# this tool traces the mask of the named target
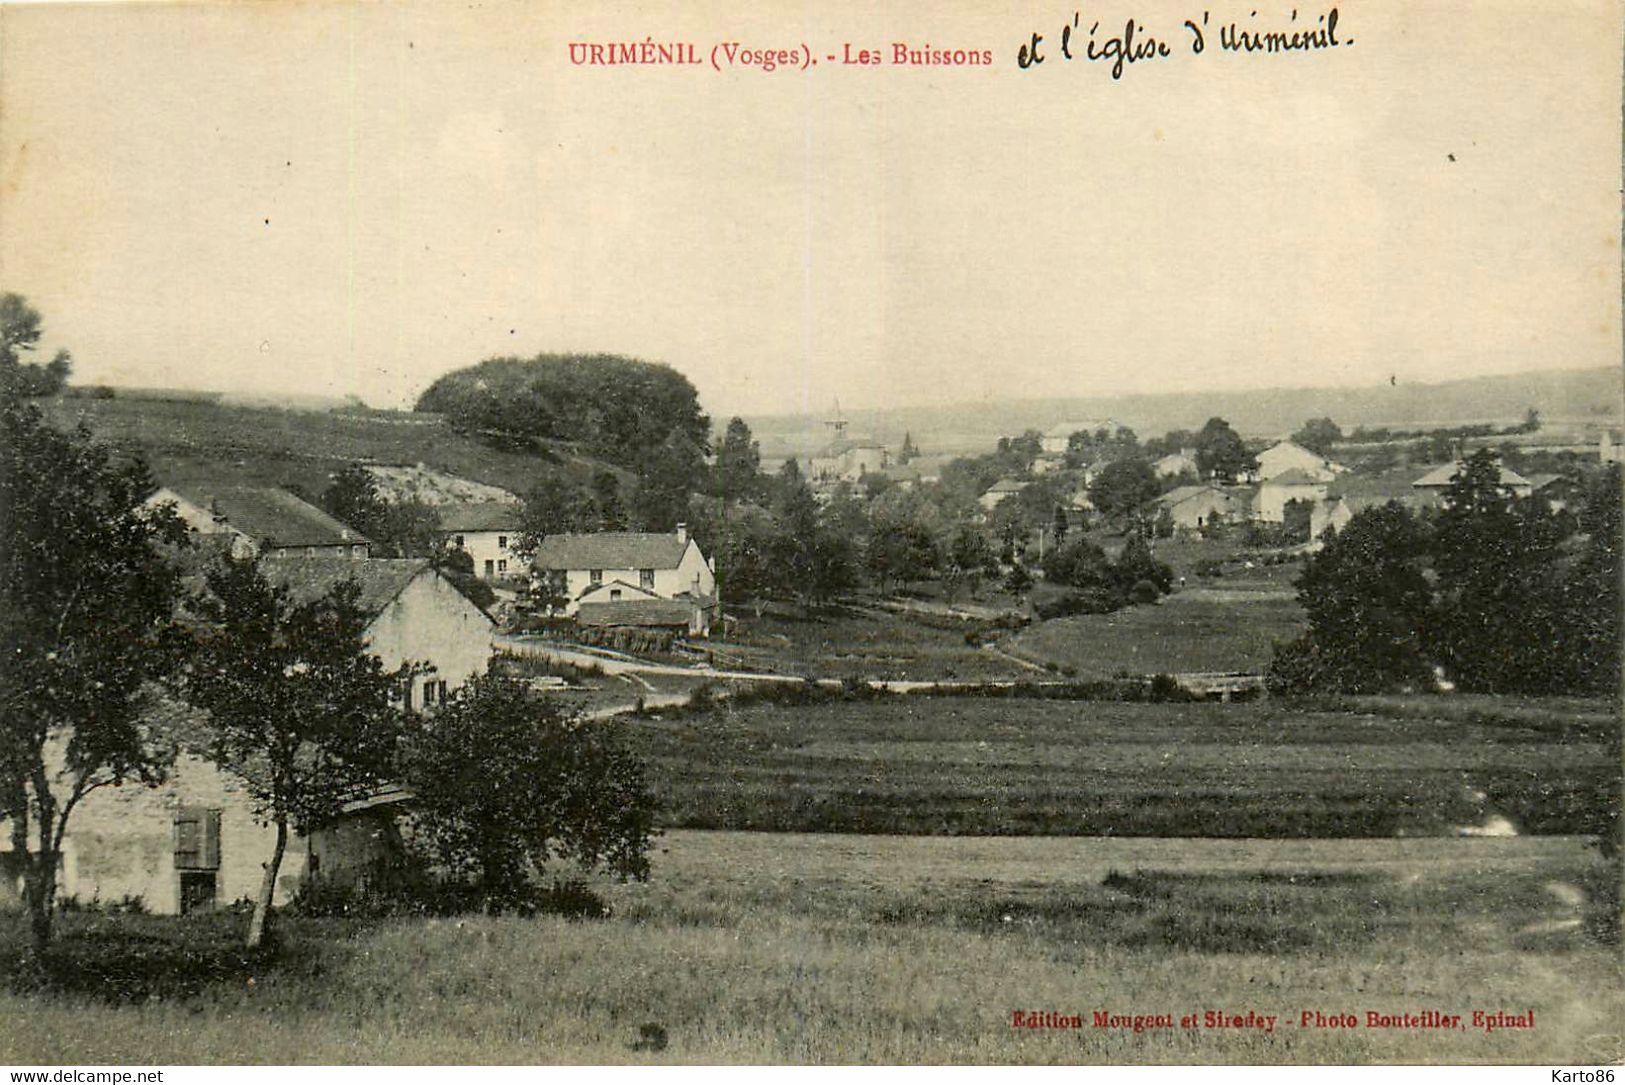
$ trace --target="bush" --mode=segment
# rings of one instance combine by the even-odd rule
[[[1161,594],[1155,584],[1148,580],[1143,579],[1134,583],[1130,590],[1129,595],[1132,602],[1139,605],[1155,603]]]

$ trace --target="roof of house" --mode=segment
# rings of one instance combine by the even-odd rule
[[[192,483],[167,488],[203,510],[211,510],[231,527],[259,543],[280,546],[330,546],[368,543],[366,537],[323,511],[280,488],[236,485],[215,485]]]
[[[1226,490],[1207,484],[1197,484],[1177,487],[1160,496],[1157,502],[1171,507],[1201,495],[1211,493],[1228,500],[1238,500],[1242,497],[1241,493]]]
[[[1258,454],[1262,455],[1276,451],[1291,451],[1299,453],[1307,457],[1320,460],[1325,458],[1289,439],[1283,439],[1276,442]]]
[[[546,536],[538,546],[534,558],[534,565],[541,569],[656,569],[677,568],[688,546],[687,541],[672,533],[603,532],[587,534],[564,533]]]
[[[577,624],[595,626],[675,626],[688,627],[697,609],[693,603],[661,599],[637,599],[611,602],[584,602],[579,606],[576,616]]]
[[[1534,491],[1539,491],[1561,480],[1566,481],[1563,475],[1551,473],[1530,474],[1527,480]]]
[[[1430,488],[1435,487],[1448,487],[1465,467],[1463,462],[1443,464],[1412,483],[1414,487]],[[1532,484],[1528,480],[1504,466],[1499,466],[1500,484],[1508,486],[1528,486]]]
[[[1265,484],[1279,486],[1308,485],[1325,485],[1323,481],[1312,476],[1298,468],[1292,468],[1266,480]]]
[[[441,528],[446,531],[519,531],[521,526],[523,507],[507,502],[488,501],[451,503],[438,506],[437,511]]]
[[[295,601],[310,602],[325,595],[340,583],[353,579],[361,589],[358,604],[363,612],[370,617],[376,616],[416,578],[430,569],[428,562],[420,559],[343,558],[296,556],[265,559],[261,565],[268,580],[287,587]]]
[[[1154,462],[1153,466],[1158,466],[1175,462],[1183,462],[1195,464],[1195,458],[1182,451],[1171,453],[1161,457]]]
[[[1007,477],[995,482],[985,493],[1016,493],[1027,487],[1027,482]]]

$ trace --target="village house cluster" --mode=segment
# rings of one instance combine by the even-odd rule
[[[298,601],[315,601],[346,580],[357,584],[369,649],[389,671],[413,663],[418,671],[399,692],[403,708],[432,713],[472,677],[486,672],[494,650],[495,620],[429,560],[375,557],[371,540],[282,487],[186,479],[161,485],[147,500],[148,506],[172,508],[199,544],[199,563],[215,552],[260,559],[264,574]],[[241,782],[200,755],[182,752],[162,786],[100,788],[82,802],[65,837],[59,896],[112,903],[135,898],[151,912],[175,915],[253,896],[275,839],[273,828],[261,823]],[[439,474],[437,488],[461,498],[436,504],[443,546],[469,555],[476,576],[512,594],[534,578],[556,583],[561,595],[556,611],[583,627],[655,629],[686,636],[707,636],[717,613],[715,565],[682,525],[667,533],[614,532],[548,535],[532,555],[520,557],[522,503],[503,491]],[[335,822],[291,841],[274,899],[282,904],[310,877],[353,883],[397,843],[392,807],[406,796],[396,788],[357,797]],[[0,849],[0,891],[15,891],[15,855]],[[433,474],[420,466],[380,469],[382,477]]]

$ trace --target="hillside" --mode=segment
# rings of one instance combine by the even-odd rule
[[[204,398],[182,400],[121,396],[113,399],[58,398],[39,401],[50,421],[65,428],[82,420],[94,435],[118,447],[144,453],[159,480],[174,483],[204,478],[293,487],[315,496],[327,487],[331,475],[349,463],[424,464],[436,470],[524,495],[541,478],[562,473],[583,483],[608,466],[561,443],[544,443],[537,453],[499,451],[455,431],[438,415],[398,412],[318,411],[232,405]]]
[[[943,407],[845,411],[849,434],[875,438],[896,447],[907,432],[926,455],[984,452],[1001,436],[1018,434],[1029,428],[1043,430],[1072,419],[1111,418],[1134,429],[1143,440],[1176,429],[1198,429],[1210,416],[1222,416],[1247,437],[1271,438],[1286,435],[1313,417],[1330,416],[1347,431],[1359,425],[1419,428],[1478,422],[1516,424],[1532,406],[1548,426],[1578,433],[1621,422],[1625,383],[1620,369],[1604,368],[1479,377],[1434,384],[1403,383],[1351,388],[1295,388],[1185,392],[1132,396],[994,400]],[[766,457],[811,453],[829,439],[820,417],[802,415],[746,417]]]

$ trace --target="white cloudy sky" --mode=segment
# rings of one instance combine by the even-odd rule
[[[599,349],[668,362],[690,376],[713,414],[948,402],[998,396],[1368,383],[1619,363],[1619,10],[1608,2],[1346,3],[1340,28],[1356,45],[1314,55],[1189,57],[1180,25],[1202,2],[1091,5],[1083,20],[1118,26],[1130,14],[1176,43],[1177,56],[1110,75],[1054,55],[1060,25],[1079,5],[1033,0],[1011,4],[917,3],[873,17],[860,4],[598,5],[307,4],[0,8],[0,287],[29,295],[89,382],[360,395],[377,405],[407,403],[438,374],[494,354]],[[762,71],[570,66],[567,42],[646,38],[812,47],[816,56],[897,41],[993,50],[992,68]],[[1212,18],[1285,22],[1291,8],[1213,3]],[[1014,51],[1033,29],[1046,34],[1046,64],[1021,72]]]

